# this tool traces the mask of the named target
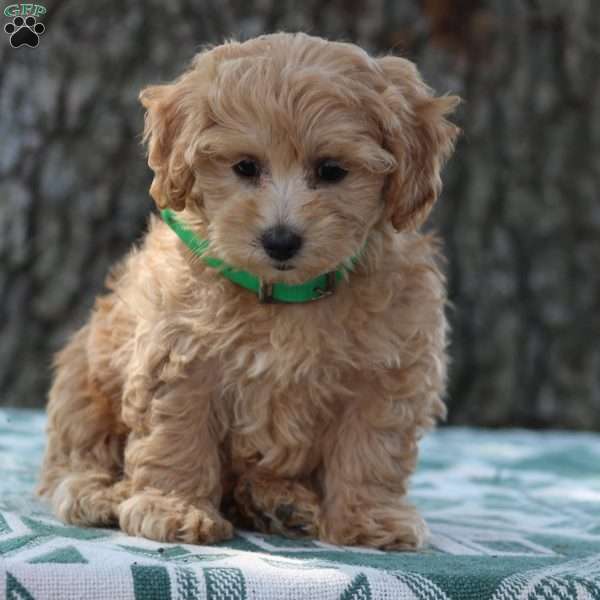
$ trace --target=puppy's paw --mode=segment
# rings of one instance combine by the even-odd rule
[[[320,514],[320,501],[318,495],[305,485],[297,481],[291,480],[272,479],[268,477],[256,475],[250,475],[240,479],[236,486],[234,493],[235,504],[242,523],[265,533],[277,533],[291,538],[308,537],[317,537]]]
[[[104,473],[74,473],[67,476],[57,485],[50,498],[55,514],[64,522],[81,526],[109,526],[116,525],[118,519],[117,514],[118,506],[128,495],[128,482],[122,481],[115,483],[112,477]]]
[[[122,503],[119,507],[119,524],[122,530],[131,535],[144,537],[161,542],[204,543],[213,543],[232,538],[233,534],[233,528],[230,522],[224,519],[212,505],[207,501],[199,505],[191,504],[174,495],[166,495],[157,490],[147,490],[134,495]]]
[[[428,536],[428,529],[423,519],[412,505],[401,504],[396,506],[375,506],[331,507],[326,511],[319,530],[319,539],[338,545],[359,545],[388,550],[417,550],[423,546]]]

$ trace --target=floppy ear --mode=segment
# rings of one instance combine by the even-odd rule
[[[186,199],[190,192],[194,180],[192,172],[187,166],[183,156],[181,144],[178,140],[182,132],[184,116],[178,110],[178,104],[176,84],[147,87],[141,92],[139,98],[142,104],[146,109],[144,133],[144,140],[148,146],[148,164],[154,172],[154,177],[150,190],[151,195],[160,209],[170,208],[179,211],[185,208]]]
[[[150,194],[160,209],[169,208],[179,211],[184,209],[187,201],[192,200],[202,202],[201,191],[194,189],[194,168],[196,147],[195,140],[208,123],[206,95],[209,80],[205,57],[209,53],[202,53],[195,58],[191,69],[171,84],[151,86],[144,89],[139,96],[139,100],[146,109],[144,133],[144,141],[148,146],[148,164],[154,172],[154,179],[150,189]]]
[[[456,96],[435,97],[422,80],[414,64],[407,60],[397,57],[389,56],[376,60],[387,80],[388,86],[383,93],[383,100],[388,110],[383,120],[384,145],[393,155],[397,162],[397,169],[389,175],[384,190],[386,213],[396,230],[415,229],[425,221],[441,190],[440,170],[453,149],[455,140],[460,130],[446,119],[445,115],[452,113],[461,100]]]

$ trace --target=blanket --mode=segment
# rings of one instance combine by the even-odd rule
[[[419,599],[423,600],[600,599],[600,435],[568,432],[488,431],[463,428],[442,428],[422,440],[420,463],[412,485],[411,497],[428,522],[432,533],[427,547],[419,552],[387,552],[358,547],[337,547],[316,541],[297,541],[240,530],[232,541],[209,546],[161,543],[130,537],[116,530],[67,526],[58,521],[33,493],[44,445],[45,418],[43,412],[0,409],[0,594],[11,600],[81,599],[140,600],[186,600],[307,599],[324,600]]]

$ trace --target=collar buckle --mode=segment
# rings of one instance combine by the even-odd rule
[[[315,301],[332,295],[335,291],[337,283],[336,273],[335,271],[331,271],[325,274],[325,283],[323,287],[315,287],[313,290],[313,297],[309,299],[305,301]],[[260,280],[258,295],[259,303],[268,304],[285,302],[274,296],[274,284],[265,282]]]
[[[273,283],[266,283],[262,280],[260,280],[258,295],[259,302],[264,304],[268,304],[277,302],[273,295]]]

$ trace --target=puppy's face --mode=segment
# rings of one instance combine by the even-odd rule
[[[203,158],[198,165],[197,181],[202,193],[202,203],[209,225],[211,243],[227,262],[254,273],[267,281],[301,282],[334,269],[359,251],[370,229],[380,216],[384,207],[382,192],[386,173],[394,167],[394,158],[383,149],[376,130],[357,106],[345,106],[325,77],[312,75],[309,89],[304,88],[305,73],[291,73],[281,76],[271,66],[246,64],[247,82],[236,77],[237,73],[223,72],[217,80],[218,89],[226,89],[231,104],[222,101],[209,103],[213,124],[199,136]],[[272,85],[281,87],[279,98],[273,92]],[[248,90],[250,80],[255,88]]]
[[[172,85],[147,88],[142,94],[142,101],[148,109],[146,133],[150,140],[149,163],[156,173],[151,192],[159,206],[185,210],[184,218],[191,228],[207,224],[212,254],[267,281],[301,282],[335,269],[359,252],[372,228],[390,219],[397,228],[414,226],[427,215],[439,189],[439,169],[452,144],[456,129],[443,118],[456,102],[453,98],[433,98],[418,76],[412,64],[397,58],[374,60],[356,46],[328,42],[304,35],[276,34],[241,44],[226,44],[198,56],[191,69]]]

